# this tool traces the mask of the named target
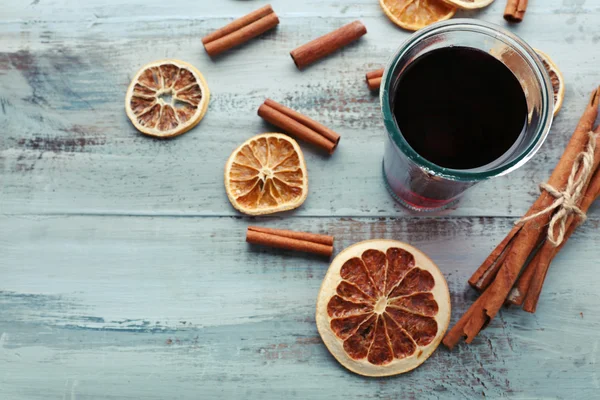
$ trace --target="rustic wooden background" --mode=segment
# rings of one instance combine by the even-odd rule
[[[516,309],[505,309],[473,344],[450,351],[441,348],[417,370],[394,378],[368,379],[347,372],[328,354],[317,333],[313,314],[318,290],[329,262],[317,257],[252,247],[243,242],[248,223],[334,233],[337,251],[357,241],[373,238],[393,238],[409,242],[429,254],[446,274],[452,295],[454,322],[476,296],[465,284],[468,277],[537,195],[536,184],[548,177],[594,85],[600,84],[600,3],[596,0],[532,0],[524,23],[509,28],[552,56],[564,73],[567,85],[565,103],[540,154],[518,172],[483,184],[472,190],[458,207],[437,216],[412,216],[393,202],[383,186],[380,167],[384,137],[377,97],[368,92],[362,78],[367,70],[379,68],[409,34],[388,22],[375,0],[271,0],[282,22],[277,29],[212,61],[202,49],[201,36],[262,5],[266,1],[152,0],[0,0],[0,399],[294,399],[499,398],[600,398],[600,295],[598,269],[600,238],[598,206],[552,266],[537,314],[531,315]],[[325,123],[343,135],[340,147],[331,158],[305,145],[311,192],[299,210],[268,218],[247,218],[237,214],[227,201],[222,182],[222,169],[232,149],[252,135],[273,129],[256,116],[257,107],[268,96]],[[124,93],[133,74],[145,63],[168,56],[194,63],[205,75],[213,94],[207,115],[198,127],[175,140],[161,141],[142,136],[130,124],[123,110]],[[287,53],[298,45],[356,19],[362,20],[370,32],[359,42],[299,73]],[[502,25],[503,0],[480,12],[460,12],[457,16],[479,18]]]

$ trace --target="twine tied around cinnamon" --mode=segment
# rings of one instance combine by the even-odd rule
[[[585,188],[590,176],[593,172],[594,154],[596,146],[596,138],[594,132],[588,132],[589,139],[585,150],[578,154],[573,164],[565,189],[561,191],[546,183],[540,183],[540,189],[547,192],[556,199],[550,206],[532,215],[521,218],[514,224],[521,224],[545,214],[558,210],[551,219],[548,227],[547,240],[555,247],[559,246],[564,240],[567,219],[572,214],[576,214],[579,218],[579,222],[583,223],[587,217],[585,213],[577,206],[578,202],[585,193]],[[558,236],[555,238],[554,232],[557,224],[559,224]]]

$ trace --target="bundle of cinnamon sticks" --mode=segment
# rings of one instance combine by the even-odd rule
[[[600,125],[593,129],[594,123],[597,117],[600,100],[600,86],[592,94],[584,112],[562,156],[539,197],[526,214],[513,228],[471,277],[468,283],[482,294],[446,335],[443,342],[447,347],[452,348],[464,337],[467,343],[471,342],[488,323],[493,319],[504,304],[511,304],[522,306],[524,310],[533,313],[536,309],[543,284],[551,262],[577,227],[585,218],[585,213],[596,198],[600,197]]]

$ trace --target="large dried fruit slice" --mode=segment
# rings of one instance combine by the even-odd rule
[[[142,67],[134,77],[127,91],[125,102],[126,113],[133,124],[138,130],[147,135],[164,138],[177,136],[189,130],[199,123],[205,114],[209,103],[210,93],[207,85],[201,73],[193,66],[183,61],[168,59],[152,62]]]
[[[426,360],[439,345],[449,324],[450,314],[450,303],[448,287],[442,274],[434,263],[424,254],[415,248],[402,242],[390,240],[373,240],[358,243],[345,249],[334,259],[323,281],[317,302],[316,320],[318,330],[327,348],[340,363],[353,372],[367,376],[386,376],[398,374],[414,369]]]
[[[296,141],[285,135],[277,133],[266,133],[253,137],[245,142],[232,153],[226,164],[224,181],[227,194],[230,201],[237,210],[250,215],[263,215],[293,209],[299,207],[307,197],[308,187],[307,171],[302,151]]]
[[[380,0],[380,6],[389,19],[397,25],[405,29],[415,31],[433,23],[449,19],[454,15],[457,9],[456,7],[447,3],[442,0]]]

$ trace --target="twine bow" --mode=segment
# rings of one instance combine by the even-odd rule
[[[573,164],[565,189],[561,191],[546,183],[540,184],[540,189],[546,191],[556,199],[550,206],[532,215],[522,218],[515,223],[521,224],[545,214],[553,212],[558,209],[551,219],[548,228],[547,239],[554,247],[558,246],[563,242],[566,228],[566,224],[568,217],[572,214],[576,214],[579,218],[581,223],[586,220],[586,215],[577,205],[579,201],[584,194],[585,187],[593,171],[594,153],[596,146],[596,138],[594,132],[589,131],[589,139],[585,150],[578,154]],[[554,232],[557,224],[559,224],[558,236],[555,238]]]

